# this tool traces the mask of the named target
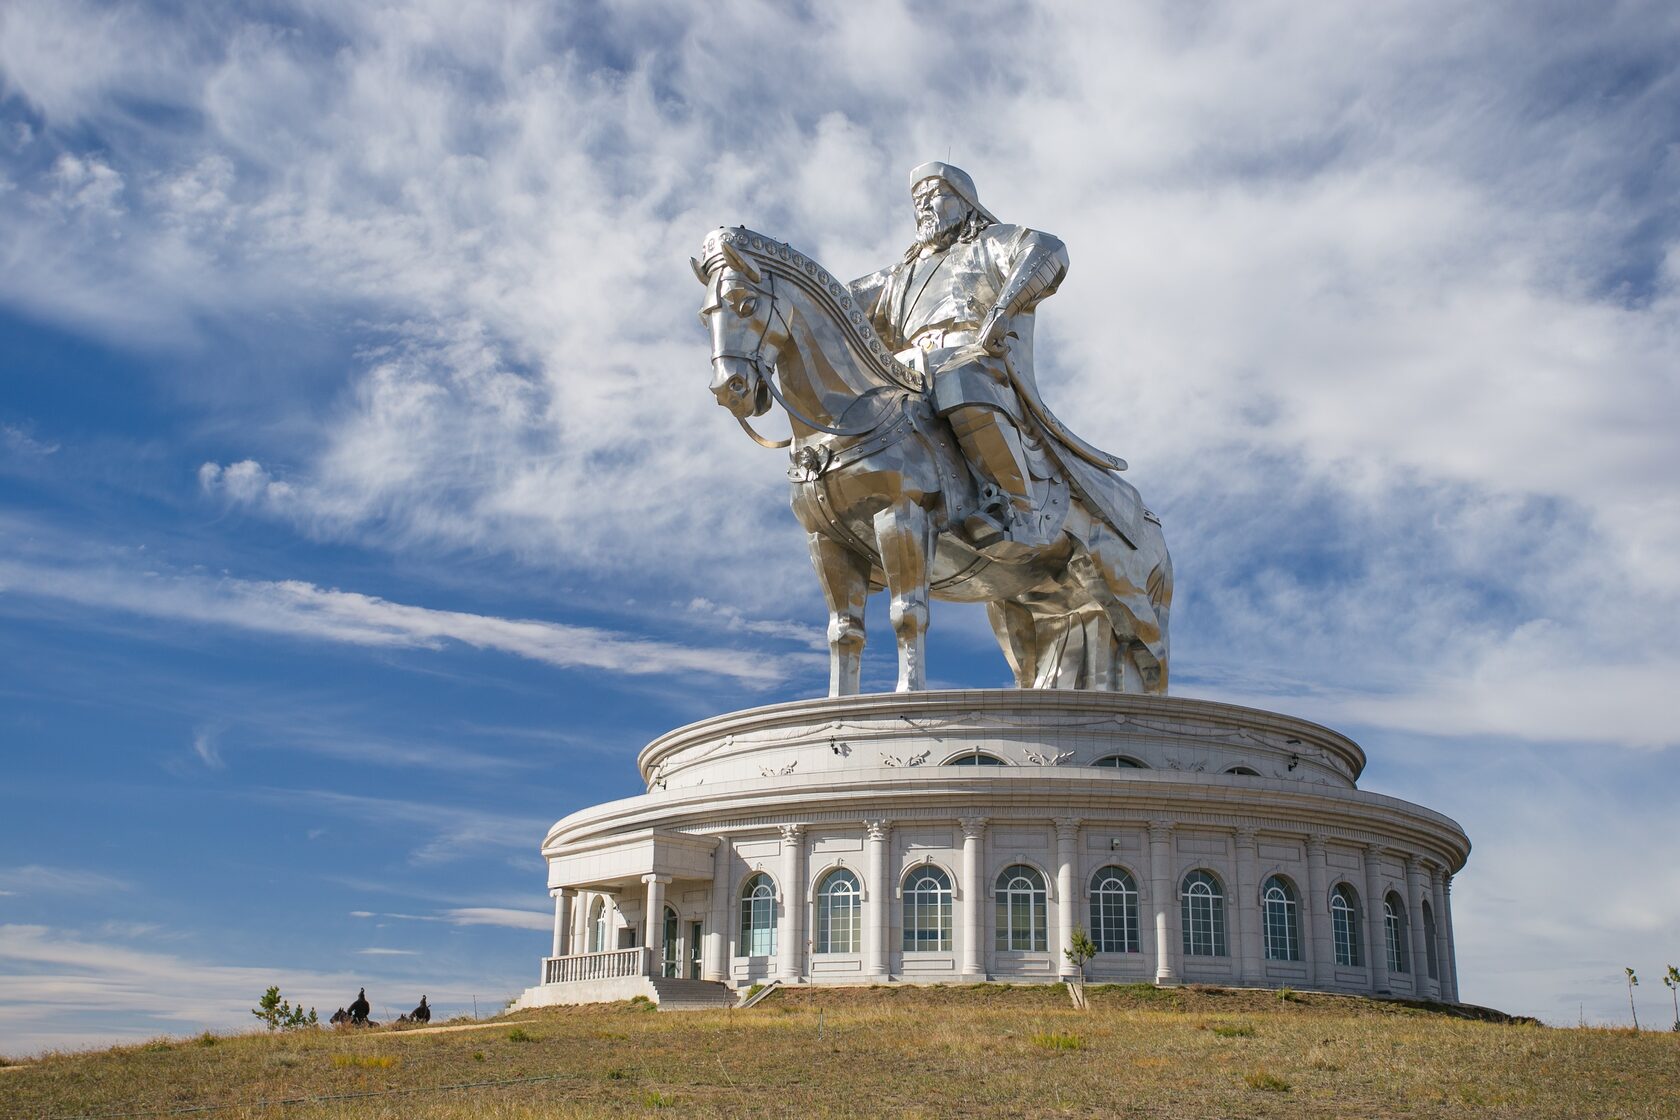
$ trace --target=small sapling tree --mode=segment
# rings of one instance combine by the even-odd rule
[[[1633,1019],[1633,1027],[1637,1031],[1639,1027],[1633,993],[1633,989],[1637,986],[1639,982],[1634,970],[1630,967],[1625,967],[1629,995],[1630,1009]]]
[[[1064,950],[1064,954],[1075,969],[1070,982],[1070,989],[1073,1001],[1080,1010],[1088,1009],[1084,991],[1084,972],[1086,964],[1097,954],[1097,948],[1083,927],[1075,926],[1070,935],[1069,947]]]
[[[1671,998],[1674,1002],[1674,1010],[1675,1016],[1672,1031],[1680,1033],[1680,969],[1673,965],[1669,965],[1662,981],[1671,990]]]
[[[294,1008],[288,1001],[281,998],[279,986],[270,986],[260,1000],[258,1007],[251,1010],[252,1014],[267,1025],[269,1030],[290,1030],[319,1025],[316,1009],[310,1008],[306,1014],[301,1004]]]

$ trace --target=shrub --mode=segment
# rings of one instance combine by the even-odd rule
[[[1210,1028],[1213,1034],[1220,1038],[1254,1037],[1256,1032],[1252,1025],[1216,1024]]]
[[[1277,990],[1275,994],[1276,999],[1282,1002],[1302,1002],[1300,994],[1293,989],[1288,987],[1282,987]]]
[[[252,1009],[252,1014],[267,1025],[269,1030],[291,1030],[318,1025],[318,1018],[314,1007],[305,1014],[301,1004],[294,1009],[288,1001],[281,998],[279,986],[270,986],[260,1000],[258,1007]]]
[[[1245,1075],[1244,1080],[1253,1089],[1270,1092],[1289,1092],[1292,1087],[1289,1082],[1265,1070],[1256,1070]]]
[[[675,1104],[675,1097],[657,1092],[648,1092],[643,1101],[649,1106],[655,1108],[665,1108]]]
[[[533,1036],[521,1028],[515,1026],[508,1034],[508,1040],[512,1042],[520,1043],[536,1041]]]
[[[216,1045],[218,1041],[217,1037],[207,1030],[195,1040],[200,1047],[212,1047]]]

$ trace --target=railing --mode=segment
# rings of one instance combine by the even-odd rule
[[[544,959],[544,983],[559,983],[651,975],[649,950],[644,946],[632,948]]]

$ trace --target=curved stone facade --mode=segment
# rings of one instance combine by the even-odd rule
[[[1076,926],[1098,935],[1100,951],[1085,970],[1091,980],[1272,986],[1457,1000],[1449,891],[1470,844],[1456,823],[1423,807],[1356,788],[1365,755],[1349,738],[1303,720],[1214,702],[1083,691],[996,690],[853,696],[776,705],[718,716],[660,736],[638,758],[647,793],[583,810],[556,823],[542,845],[557,910],[553,952],[527,1005],[614,997],[597,972],[629,970],[742,985],[769,979],[817,983],[1056,980],[1072,971],[1062,951]]]

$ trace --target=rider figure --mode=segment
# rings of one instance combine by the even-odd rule
[[[930,161],[911,172],[911,194],[917,217],[917,238],[900,262],[851,283],[851,292],[885,342],[932,376],[935,411],[947,418],[964,454],[981,479],[981,509],[963,524],[975,545],[985,547],[1006,539],[1031,536],[1031,478],[1020,430],[1024,415],[1016,378],[1032,389],[1032,328],[1034,307],[1059,286],[1069,263],[1063,242],[1048,234],[1000,222],[979,201],[971,176],[953,165]]]

